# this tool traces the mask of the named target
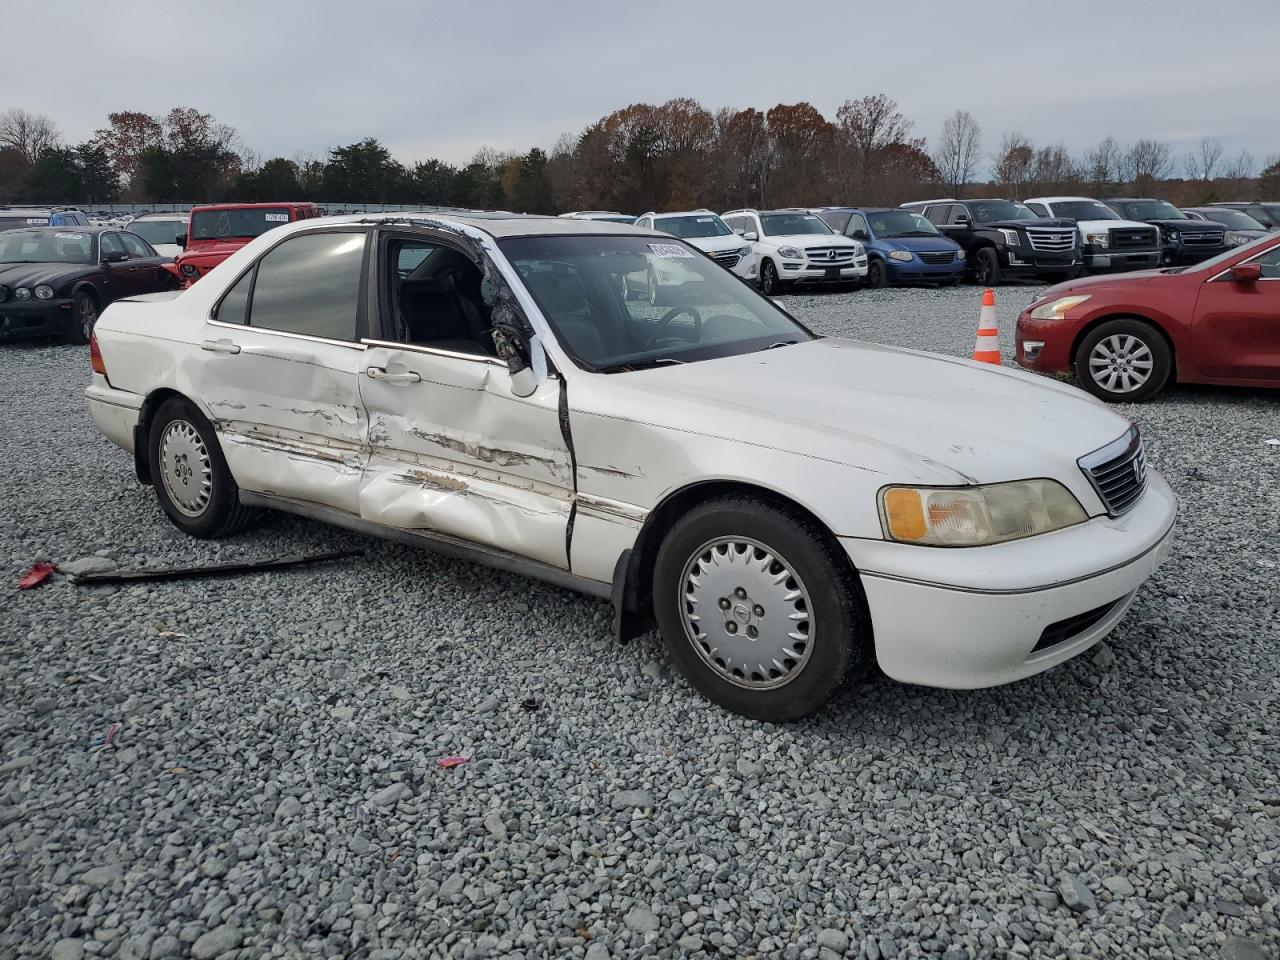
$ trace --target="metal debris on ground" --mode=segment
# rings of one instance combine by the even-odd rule
[[[437,762],[438,766],[444,769],[450,769],[464,764],[468,762],[468,757],[454,755],[440,758]]]
[[[523,700],[520,704],[521,709],[527,712],[533,712],[537,710],[541,707],[541,702],[535,698],[530,697]]]
[[[90,751],[95,751],[111,745],[123,725],[117,722],[110,725],[104,733],[96,735],[91,739],[89,747]]]
[[[37,561],[31,567],[20,579],[17,585],[18,589],[23,590],[31,589],[46,581],[57,569],[57,565],[46,561]]]
[[[292,554],[261,561],[235,561],[227,563],[190,567],[174,567],[145,570],[125,570],[81,575],[72,578],[77,585],[125,584],[134,582],[175,580],[180,579],[224,576],[303,566],[360,556],[363,550],[345,550],[311,554]]]

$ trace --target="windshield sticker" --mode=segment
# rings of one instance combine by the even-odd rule
[[[85,239],[85,235],[76,233],[55,233],[55,239],[66,240],[80,241]]]
[[[694,256],[689,250],[682,246],[677,244],[657,243],[649,243],[648,246],[654,254],[660,257],[669,259],[688,258],[692,259]]]
[[[819,219],[819,217],[812,215],[805,215],[805,219],[809,221],[815,221]]]
[[[267,222],[288,222],[289,218],[287,213],[265,213],[263,219]]]
[[[698,217],[696,222],[703,223],[710,223],[714,222],[714,218],[710,217]]]

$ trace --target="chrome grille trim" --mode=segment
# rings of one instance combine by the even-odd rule
[[[736,266],[741,258],[739,253],[734,252],[717,252],[709,255],[715,262],[723,267],[730,268]]]
[[[1076,230],[1072,228],[1049,228],[1025,227],[1031,247],[1035,250],[1045,252],[1067,252],[1076,246]]]
[[[834,264],[849,263],[854,259],[856,251],[853,247],[829,247],[809,247],[805,249],[806,258],[817,264]]]
[[[948,264],[954,262],[955,258],[955,251],[923,251],[916,254],[922,262],[929,264]]]
[[[1224,240],[1224,232],[1189,233],[1183,231],[1182,238],[1184,246],[1218,246],[1223,244]]]
[[[1080,458],[1077,462],[1112,517],[1119,516],[1134,508],[1145,492],[1147,477],[1145,454],[1140,434],[1136,426],[1131,426],[1127,433],[1111,443]]]

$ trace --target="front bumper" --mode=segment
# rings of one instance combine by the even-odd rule
[[[791,282],[804,283],[821,283],[825,282],[846,283],[865,279],[868,271],[868,258],[864,255],[849,263],[833,266],[810,261],[781,261],[780,279]]]
[[[885,267],[887,276],[891,283],[907,283],[922,282],[933,283],[957,279],[964,275],[968,266],[967,259],[957,259],[949,263],[941,264],[929,264],[915,257],[910,261],[899,261],[886,257],[881,260]]]
[[[1065,253],[1047,253],[1006,247],[999,250],[1002,272],[1011,277],[1036,277],[1076,272],[1084,266],[1083,257],[1078,250]]]
[[[34,299],[19,301],[9,297],[0,306],[0,341],[14,340],[29,337],[60,335],[70,329],[74,323],[74,301],[69,298],[55,298],[48,300]]]
[[[742,279],[754,281],[757,277],[758,273],[758,258],[753,253],[741,258],[731,269],[730,271]]]
[[[1039,673],[1092,647],[1120,622],[1138,590],[1170,552],[1177,507],[1173,492],[1155,471],[1148,472],[1148,488],[1138,506],[1120,518],[1095,517],[1085,523],[1049,534],[987,547],[952,549],[913,546],[882,541],[841,540],[861,576],[871,614],[877,659],[883,672],[900,681],[959,690],[1006,684]]]
[[[1113,250],[1109,248],[1085,248],[1084,262],[1087,269],[1094,272],[1136,270],[1160,267],[1163,253],[1159,250],[1140,250],[1128,251],[1120,249]]]

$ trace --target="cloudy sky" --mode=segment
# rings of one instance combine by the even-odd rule
[[[382,140],[402,162],[434,156],[462,162],[485,143],[504,150],[552,145],[556,138],[629,103],[692,96],[712,109],[808,100],[830,117],[844,99],[882,91],[897,100],[919,135],[935,140],[945,117],[958,108],[970,111],[982,125],[988,154],[1006,131],[1018,129],[1038,143],[1061,141],[1077,153],[1110,133],[1123,143],[1145,136],[1167,140],[1179,155],[1205,136],[1219,137],[1231,156],[1246,148],[1259,159],[1280,152],[1276,86],[1280,25],[1274,0],[1244,0],[1222,18],[1210,17],[1205,0],[1075,0],[1069,3],[987,0],[980,4],[918,0],[912,4],[875,4],[854,0],[807,0],[803,3],[658,0],[623,4],[602,0],[452,0],[164,0],[7,0],[0,110],[17,106],[52,116],[72,142],[88,137],[114,109],[162,113],[174,105],[195,106],[236,127],[245,142],[264,157],[315,153],[371,135]]]

